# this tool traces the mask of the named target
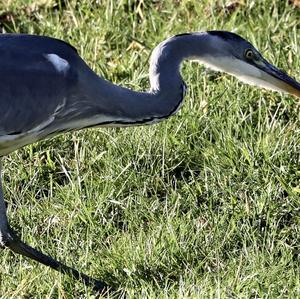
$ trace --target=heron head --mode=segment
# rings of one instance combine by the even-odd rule
[[[208,41],[210,45],[211,52],[206,54],[203,58],[203,62],[213,69],[220,70],[233,75],[245,83],[258,86],[264,88],[288,93],[300,98],[300,84],[295,80],[286,74],[284,71],[280,70],[271,64],[265,59],[263,57],[254,46],[244,39],[236,34],[224,31],[208,31],[207,33],[209,37]]]

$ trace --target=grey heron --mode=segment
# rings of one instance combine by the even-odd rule
[[[80,57],[75,49],[64,41],[43,36],[12,34],[4,34],[0,35],[0,142],[0,157],[26,145],[61,133],[90,127],[113,126],[123,127],[157,123],[176,113],[182,104],[185,93],[185,84],[180,73],[180,63],[186,59],[197,60],[207,66],[231,74],[246,83],[269,89],[288,93],[300,98],[300,84],[283,72],[267,62],[254,46],[236,34],[224,31],[208,31],[176,35],[163,41],[153,50],[150,61],[150,81],[151,87],[149,92],[138,92],[112,84],[95,74],[91,69]],[[1,181],[0,184],[0,245],[62,272],[67,273],[89,285],[101,290],[106,289],[107,285],[75,270],[27,245],[19,239],[8,223]]]

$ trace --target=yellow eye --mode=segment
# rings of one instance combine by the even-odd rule
[[[251,60],[254,58],[254,53],[251,49],[247,49],[245,52],[245,58]]]

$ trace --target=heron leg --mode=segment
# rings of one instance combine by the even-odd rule
[[[80,272],[57,261],[50,256],[48,256],[37,250],[31,247],[20,240],[10,226],[7,219],[6,210],[2,187],[1,170],[2,166],[0,158],[0,247],[7,247],[14,252],[22,255],[32,259],[43,264],[52,268],[60,272],[70,275],[76,279],[82,281],[85,285],[92,286],[96,290],[102,292],[106,292],[113,288],[111,288],[103,282],[92,278]]]

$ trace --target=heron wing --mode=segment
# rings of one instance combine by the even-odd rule
[[[62,42],[54,39],[32,36],[19,36],[14,38],[0,38],[0,136],[7,135],[21,134],[48,123],[55,117],[55,113],[65,105],[71,87],[76,79],[71,70],[71,66],[68,60],[72,58],[72,55],[77,55],[73,48]]]

